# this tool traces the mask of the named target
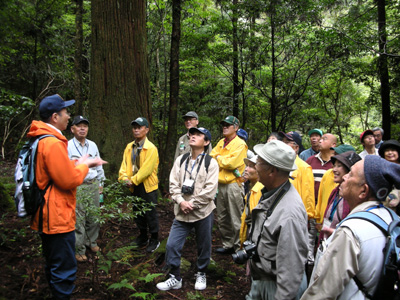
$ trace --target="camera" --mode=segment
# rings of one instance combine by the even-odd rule
[[[190,179],[185,179],[183,183],[181,191],[183,195],[184,194],[190,195],[193,194],[194,190],[194,180]]]
[[[183,185],[182,188],[182,192],[183,194],[187,194],[189,195],[193,194],[194,190],[194,187],[192,186],[187,186]]]
[[[240,264],[244,264],[247,260],[252,258],[257,255],[257,244],[247,240],[243,244],[243,249],[238,251],[234,254],[232,254],[232,257],[235,263]]]

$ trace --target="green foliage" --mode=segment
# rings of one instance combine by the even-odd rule
[[[36,104],[30,98],[16,94],[11,91],[0,87],[0,122],[3,126],[3,131],[0,138],[1,148],[1,155],[4,160],[9,152],[14,154],[14,150],[17,146],[21,138],[15,138],[19,136],[21,131],[24,133],[24,128],[26,120],[31,114]],[[10,158],[8,154],[6,158]]]
[[[217,299],[217,297],[209,297],[205,298],[201,292],[197,291],[195,293],[191,292],[188,292],[186,295],[186,299],[189,300],[208,300]]]
[[[233,277],[237,276],[236,275],[236,273],[232,271],[228,270],[227,269],[224,279],[224,281],[230,284],[232,283]]]
[[[126,280],[128,279],[124,279],[120,282],[111,284],[108,288],[109,289],[115,289],[120,290],[118,289],[126,288],[135,291],[135,288]]]
[[[136,247],[131,246],[127,246],[127,247],[118,248],[113,251],[108,251],[105,256],[101,253],[98,253],[99,259],[98,266],[98,270],[103,271],[107,274],[108,274],[112,267],[112,263],[115,262],[119,262],[117,263],[122,264],[129,265],[130,267],[129,261],[133,256],[132,251],[130,251]]]
[[[14,194],[15,188],[15,183],[13,182],[9,182],[8,178],[2,178],[4,177],[0,178],[0,210],[4,212],[9,211],[15,210],[15,204],[12,195]]]
[[[129,279],[122,279],[120,282],[111,284],[108,288],[109,289],[117,289],[117,290],[126,288],[131,290],[136,291],[136,290],[132,284],[127,280]],[[147,293],[143,292],[137,292],[130,295],[130,297],[140,298],[146,300],[156,299],[156,294]],[[153,282],[155,278],[159,277],[159,276],[163,275],[162,273],[158,273],[156,274],[149,274],[148,273],[146,277],[139,277],[138,279],[145,282],[146,283]]]
[[[138,215],[140,215],[151,209],[155,204],[147,203],[141,198],[132,196],[125,184],[118,182],[111,182],[107,180],[104,183],[103,191],[104,197],[104,203],[101,207],[96,207],[92,204],[93,200],[91,196],[88,192],[85,192],[85,186],[80,186],[79,198],[80,204],[87,216],[89,216],[101,225],[112,219],[113,220],[119,222],[126,220],[132,220]]]

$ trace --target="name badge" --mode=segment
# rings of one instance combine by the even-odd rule
[[[193,186],[194,182],[194,180],[192,179],[186,178],[188,179],[185,179],[184,183],[183,181],[183,186],[191,186],[189,187]]]
[[[331,226],[331,221],[328,220],[330,219],[324,219],[323,226],[324,227],[330,228]]]

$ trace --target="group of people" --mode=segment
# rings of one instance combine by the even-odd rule
[[[265,144],[257,144],[251,152],[246,143],[249,137],[246,131],[240,128],[240,122],[235,116],[228,116],[220,122],[223,138],[212,148],[211,133],[206,128],[198,127],[199,118],[196,112],[191,111],[182,116],[187,131],[178,141],[169,180],[170,198],[173,202],[175,215],[166,246],[166,264],[169,269],[168,278],[156,285],[159,290],[181,289],[182,279],[180,268],[182,251],[187,236],[194,230],[197,246],[197,270],[194,288],[203,291],[207,286],[206,274],[212,252],[212,231],[215,210],[221,244],[214,252],[218,255],[231,254],[236,263],[247,263],[252,282],[246,299],[341,299],[366,298],[352,279],[355,275],[371,294],[376,287],[379,276],[370,276],[372,270],[380,270],[383,260],[382,252],[385,236],[361,220],[344,221],[338,229],[338,224],[355,211],[370,210],[389,222],[390,215],[382,204],[396,211],[399,200],[398,190],[400,181],[400,144],[396,140],[382,141],[383,129],[365,130],[359,137],[364,149],[359,155],[351,145],[337,145],[336,136],[316,128],[308,132],[311,148],[304,150],[300,134],[296,131],[272,133]],[[74,287],[77,262],[87,261],[86,248],[97,253],[100,249],[96,242],[100,228],[85,211],[85,204],[98,206],[105,177],[102,165],[106,162],[101,159],[96,144],[87,139],[89,120],[82,116],[75,116],[71,128],[74,137],[68,142],[61,132],[67,128],[69,117],[67,107],[73,104],[74,100],[65,101],[57,94],[45,98],[40,102],[39,110],[42,121],[33,121],[28,137],[49,134],[56,136],[40,142],[36,169],[39,189],[51,182],[51,186],[45,194],[42,241],[46,265],[46,275],[55,298],[68,300]],[[118,180],[125,183],[133,195],[153,204],[157,204],[159,159],[157,147],[146,138],[150,127],[146,118],[140,116],[131,122],[134,140],[125,147]],[[155,206],[141,215],[135,214],[135,221],[140,233],[133,241],[133,245],[152,253],[160,246],[158,214]],[[32,228],[37,230],[38,215],[33,218]]]

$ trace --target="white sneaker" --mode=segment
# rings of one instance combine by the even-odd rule
[[[171,289],[180,289],[182,286],[182,279],[178,281],[175,277],[174,275],[170,274],[170,278],[163,282],[158,283],[156,286],[159,290],[166,291],[167,291]]]
[[[206,274],[202,272],[198,272],[195,276],[196,276],[195,290],[202,290],[206,289]]]

